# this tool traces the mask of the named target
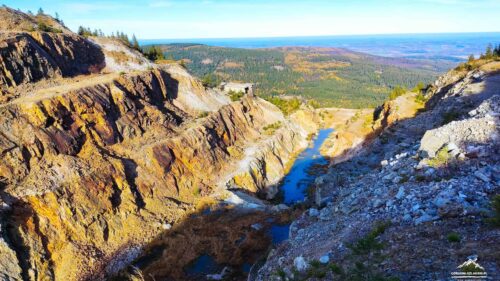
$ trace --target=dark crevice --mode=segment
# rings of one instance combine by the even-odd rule
[[[0,196],[4,202],[5,202],[12,207],[6,212],[4,212],[5,217],[7,218],[5,228],[3,235],[6,242],[15,253],[17,258],[17,262],[21,270],[21,276],[22,280],[30,280],[29,276],[30,276],[29,272],[31,268],[30,259],[30,247],[24,243],[23,236],[20,230],[29,218],[33,216],[33,211],[30,206],[20,201],[9,194],[2,191],[3,188],[0,188]]]
[[[30,159],[31,161],[32,156],[28,149],[24,146],[23,145],[21,152],[22,155],[24,160],[24,163],[26,163],[26,165],[28,172],[31,170],[30,163]]]
[[[45,128],[48,128],[54,125],[55,121],[55,120],[52,116],[48,116],[45,123]]]
[[[107,156],[117,159],[121,160],[124,166],[126,180],[135,199],[135,203],[138,209],[144,209],[146,205],[142,195],[139,190],[136,184],[136,179],[138,175],[137,170],[138,165],[136,164],[134,160],[126,158],[116,155],[112,154],[105,149],[101,148],[101,153]]]
[[[112,205],[113,209],[115,209],[119,207],[121,205],[122,201],[121,196],[122,190],[117,186],[116,182],[113,182],[113,184],[112,189],[113,187],[113,192],[109,199]]]
[[[137,165],[133,160],[129,159],[122,158],[123,163],[125,168],[125,173],[126,179],[135,198],[135,204],[137,205],[139,209],[143,209],[146,205],[141,193],[140,192],[137,186],[135,181],[138,175],[137,170]]]

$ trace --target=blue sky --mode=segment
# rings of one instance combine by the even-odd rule
[[[58,12],[60,16],[71,29],[76,30],[79,25],[100,28],[106,33],[118,30],[131,34],[135,33],[139,39],[185,38],[217,38],[330,35],[363,34],[419,33],[500,31],[500,0],[318,0],[276,0],[272,1],[254,0],[247,1],[233,0],[106,0],[102,1],[92,0],[59,1],[55,0],[0,0],[2,4],[25,11],[29,10],[36,12],[40,6],[50,15]]]

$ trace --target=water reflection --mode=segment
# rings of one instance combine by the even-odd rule
[[[314,140],[312,145],[300,154],[294,163],[289,173],[284,178],[280,189],[283,191],[285,204],[291,204],[305,200],[305,194],[308,187],[314,181],[315,177],[310,171],[311,168],[316,165],[325,165],[329,162],[320,153],[320,149],[322,145],[328,137],[334,130],[332,129],[323,129],[319,131],[318,135]]]

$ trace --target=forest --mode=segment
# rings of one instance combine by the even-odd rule
[[[256,84],[256,93],[262,97],[268,99],[285,95],[316,101],[319,106],[326,107],[363,108],[377,106],[387,99],[392,91],[398,87],[411,88],[420,83],[430,83],[441,73],[438,66],[429,61],[417,61],[405,59],[385,58],[334,48],[297,48],[247,49],[214,47],[196,44],[168,44],[154,47],[162,50],[166,59],[180,61],[191,72],[202,79],[207,86],[215,86],[224,81],[231,81],[250,82]]]

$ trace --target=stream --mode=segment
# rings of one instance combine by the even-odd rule
[[[290,210],[288,215],[278,216],[260,211],[249,211],[243,212],[228,208],[221,208],[213,210],[208,208],[190,216],[171,231],[165,233],[150,244],[143,255],[133,264],[142,271],[145,280],[246,280],[253,265],[262,261],[262,257],[266,256],[269,249],[287,240],[289,235],[290,221],[294,211]],[[282,202],[289,206],[305,201],[308,188],[314,181],[317,175],[313,174],[316,167],[327,165],[329,161],[320,154],[320,148],[334,129],[321,129],[313,140],[310,146],[299,154],[289,172],[283,179],[280,185]],[[301,210],[295,210],[296,214],[300,214]]]

